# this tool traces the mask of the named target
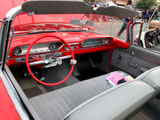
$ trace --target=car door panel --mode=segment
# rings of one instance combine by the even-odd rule
[[[160,54],[156,52],[151,51],[147,49],[142,48],[134,45],[129,45],[131,46],[127,49],[116,48],[113,52],[112,55],[111,70],[113,71],[119,69],[117,70],[122,70],[128,73],[134,77],[136,77],[147,70],[157,66],[160,65]]]

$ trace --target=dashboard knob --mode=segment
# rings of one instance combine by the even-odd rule
[[[71,59],[70,62],[71,65],[73,65],[77,64],[77,60],[75,59]]]

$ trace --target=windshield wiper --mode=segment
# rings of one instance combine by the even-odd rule
[[[92,32],[94,31],[86,30],[75,30],[69,29],[71,30],[61,30],[56,32]]]
[[[61,30],[57,32],[87,32],[84,30],[75,30],[69,29],[71,30]]]

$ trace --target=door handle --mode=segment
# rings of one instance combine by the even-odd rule
[[[129,66],[134,67],[132,68],[137,68],[138,66],[138,64],[134,63],[128,62]]]

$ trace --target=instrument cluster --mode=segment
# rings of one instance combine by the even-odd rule
[[[45,43],[35,44],[32,48],[30,52],[30,54],[32,54],[45,53],[55,51],[60,47],[60,43],[58,42],[48,42],[50,43]],[[29,45],[25,45],[23,46],[19,46],[13,49],[12,55],[13,54],[15,56],[22,56],[26,55]]]

